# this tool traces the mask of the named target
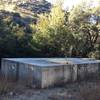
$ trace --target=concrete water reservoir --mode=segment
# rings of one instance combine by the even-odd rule
[[[68,82],[72,82],[76,81],[80,79],[83,80],[89,77],[99,77],[100,69],[100,60],[96,60],[88,58],[3,58],[2,61],[1,69],[2,73],[6,76],[4,77],[9,80],[21,82],[27,85],[31,85],[42,88],[49,87],[51,86],[63,84]]]

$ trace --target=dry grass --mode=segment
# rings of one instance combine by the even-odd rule
[[[7,81],[3,75],[0,75],[0,95],[5,94],[10,91],[15,87],[13,87],[14,85],[13,84]]]
[[[80,85],[78,91],[73,93],[75,94],[73,95],[77,98],[74,100],[100,100],[100,81],[97,81],[93,82],[89,82],[85,83],[84,81],[84,84]]]
[[[0,95],[5,95],[11,93],[11,95],[15,94],[18,93],[16,94],[20,93],[20,94],[24,92],[25,87],[21,85],[16,82],[12,82],[7,80],[6,79],[3,75],[0,75]]]
[[[74,85],[76,84],[69,85],[63,92],[64,95],[60,95],[56,94],[56,93],[50,96],[49,99],[52,100],[100,100],[100,81],[96,81],[94,82],[84,82],[80,84],[81,83]]]
[[[18,100],[22,100],[18,97],[21,97],[19,96],[20,94],[23,98],[23,95],[26,99],[27,100],[27,99],[30,100],[35,100],[35,96],[39,96],[47,95],[47,99],[44,100],[100,100],[100,81],[85,82],[77,83],[70,84],[68,85],[67,83],[65,87],[61,87],[61,89],[59,86],[59,90],[56,86],[54,89],[47,89],[41,90],[30,89],[17,83],[7,81],[6,79],[5,81],[3,76],[1,77],[0,78],[0,95],[3,95],[4,97],[4,99],[0,99],[1,100],[14,100],[11,98],[7,99],[5,98],[9,97],[8,93],[14,93],[14,95],[11,95],[11,97],[17,94],[17,96]],[[43,92],[47,94],[44,94],[42,92],[42,91],[45,91]],[[52,94],[51,90],[54,92]],[[39,91],[38,95],[37,94],[38,90]],[[39,100],[38,98],[37,100]],[[33,95],[30,95],[31,94]],[[33,99],[30,99],[31,98]]]
[[[78,100],[100,100],[100,85],[96,86],[95,86],[88,88],[90,87],[85,87],[81,89],[80,90],[80,94],[79,92],[80,96],[79,95],[80,99]]]

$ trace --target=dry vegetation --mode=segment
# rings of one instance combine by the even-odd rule
[[[13,82],[6,80],[6,78],[2,75],[0,73],[0,94],[1,96],[12,95],[12,96],[17,94],[18,93],[23,93],[23,88],[24,90],[25,86],[23,86],[15,82]],[[0,100],[1,100],[1,99],[0,98]]]
[[[8,82],[1,79],[0,82],[0,100],[100,100],[100,81],[98,80],[80,82],[72,84],[68,84],[62,87],[58,87],[46,89],[34,89],[20,85],[17,83]]]
[[[100,100],[100,83],[96,83],[98,84],[94,84],[93,86],[88,86],[90,87],[86,86],[80,89],[79,95],[78,96],[78,100]]]

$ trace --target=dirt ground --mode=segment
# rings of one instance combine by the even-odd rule
[[[1,94],[0,96],[0,100],[100,100],[100,82],[99,80],[97,81],[89,81],[79,82],[71,84],[66,84],[65,86],[52,88],[44,89],[33,89],[32,87],[28,87],[27,85],[27,87],[19,85],[16,85],[15,88],[8,92],[4,94]]]

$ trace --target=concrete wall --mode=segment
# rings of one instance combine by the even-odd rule
[[[1,71],[5,77],[5,79],[12,80],[14,81],[17,80],[17,71],[18,71],[17,67],[17,63],[16,63],[12,61],[8,61],[3,59],[1,64],[2,66],[1,67]]]
[[[35,66],[30,64],[20,63],[15,61],[11,61],[3,59],[2,58],[2,63],[1,70],[4,75],[5,75],[5,79],[11,80],[13,81],[17,81],[27,85],[34,85],[35,87],[39,87],[44,88],[56,85],[60,85],[68,82],[74,82],[78,80],[85,80],[87,78],[100,77],[100,63],[95,63],[79,64],[73,64],[60,66],[44,67]]]
[[[17,62],[13,61],[5,60],[3,58],[2,62],[2,66],[1,71],[5,77],[6,80],[12,81],[16,81],[26,85],[34,85],[36,87],[41,87],[41,84],[42,74],[40,69],[35,67],[35,66],[27,64]]]
[[[60,85],[64,83],[68,82],[72,80],[72,66],[68,65],[66,66],[61,66],[55,67],[55,66],[50,68],[46,68],[42,69],[42,86],[41,87],[43,88],[56,85]]]
[[[80,64],[68,65],[59,67],[55,67],[55,66],[51,68],[46,68],[42,69],[42,85],[41,87],[43,88],[56,85],[60,85],[65,83],[78,81],[79,80],[83,80],[95,78],[99,78],[100,76],[100,69],[99,71],[100,64],[96,63],[92,63],[94,64]]]
[[[77,76],[79,80],[82,80],[92,78],[98,78],[99,76],[100,71],[99,68],[100,67],[99,63],[92,63],[88,64],[79,64],[78,66],[78,70],[77,68],[78,72],[77,75],[79,76]]]
[[[19,80],[18,78],[19,82],[24,83],[27,85],[34,85],[36,87],[40,87],[41,85],[41,78],[42,80],[41,70],[40,69],[35,67],[35,66],[27,64],[20,63],[19,66]]]

